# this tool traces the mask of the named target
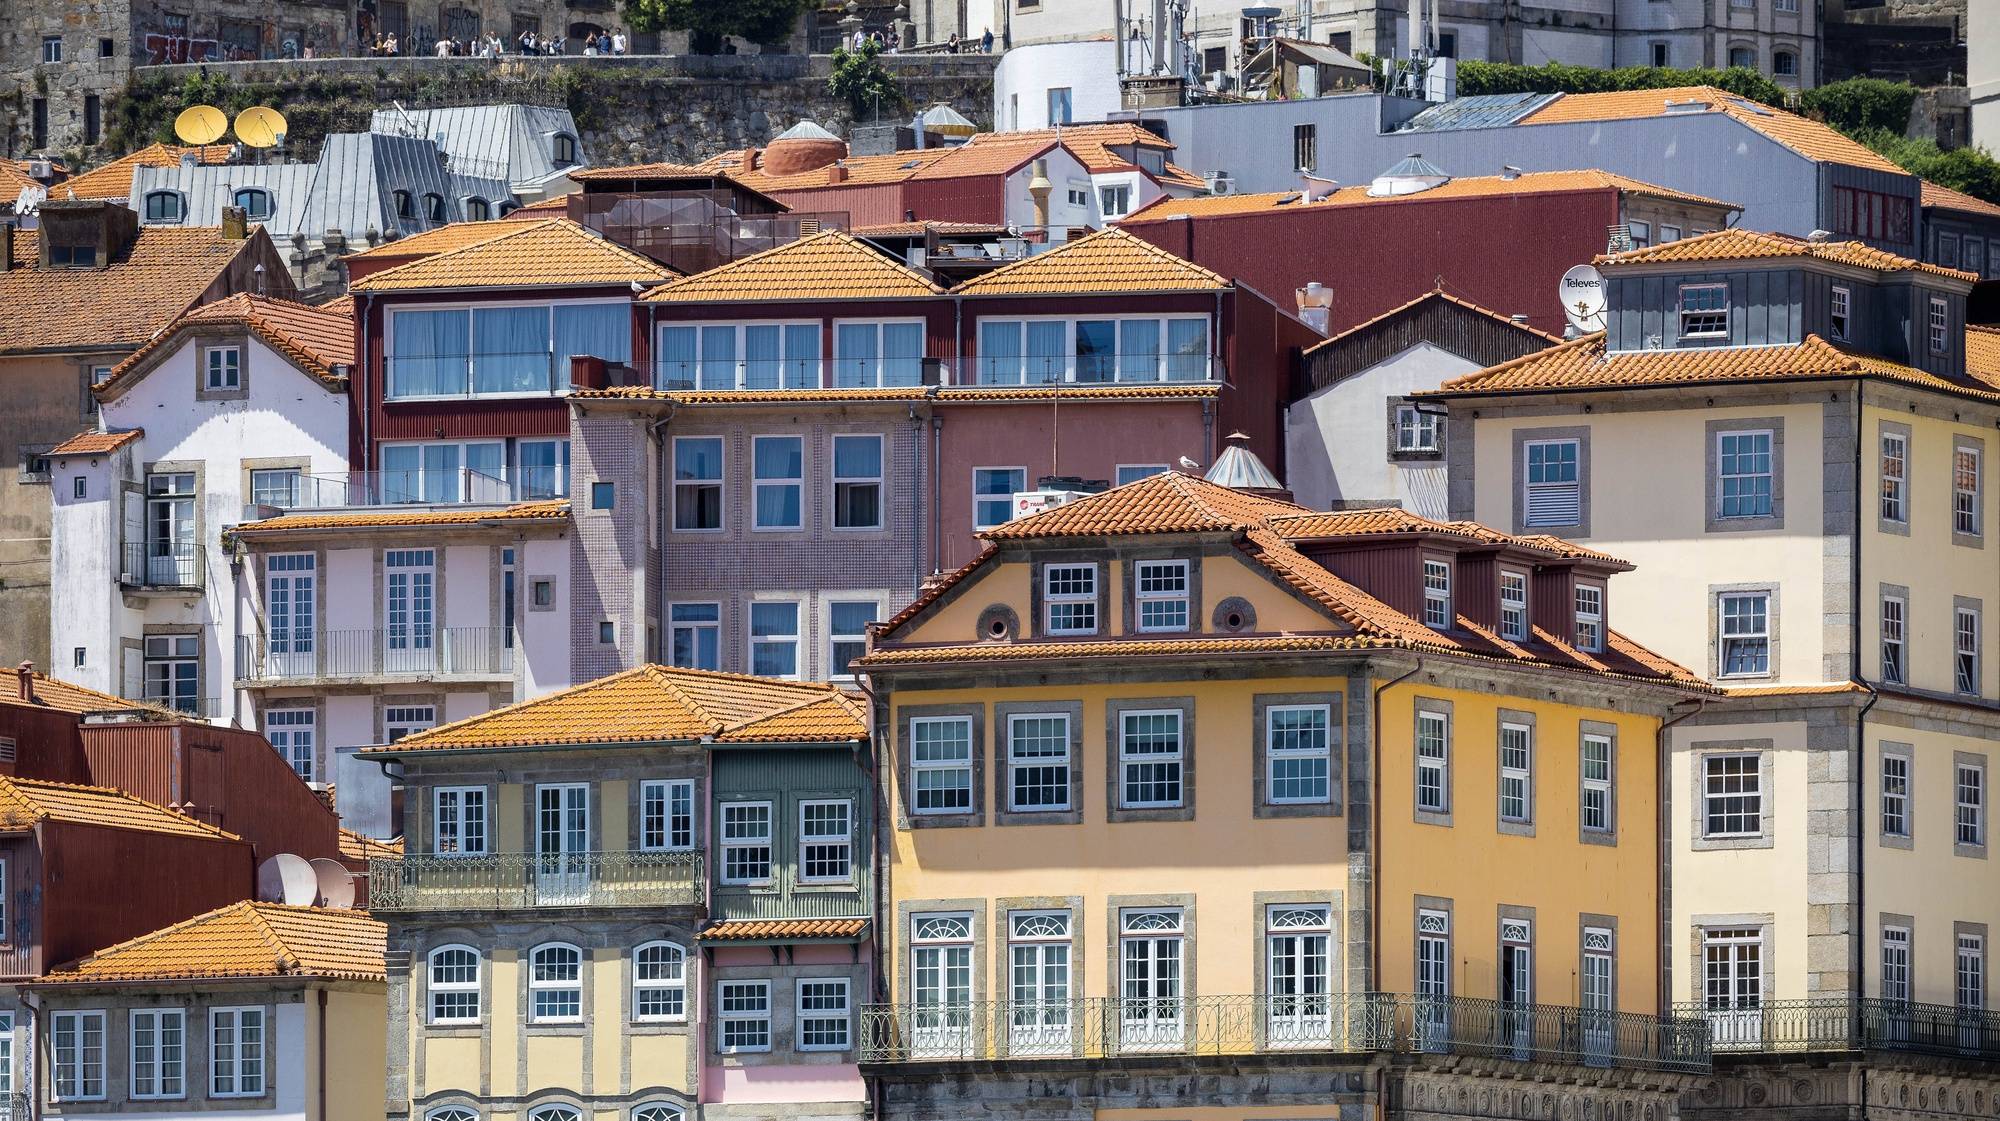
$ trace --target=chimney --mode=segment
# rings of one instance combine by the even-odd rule
[[[837,184],[845,182],[848,177],[848,169],[843,160],[838,160],[827,166],[827,180],[829,184]]]
[[[1295,290],[1300,319],[1322,336],[1330,334],[1330,312],[1333,295],[1331,289],[1320,282],[1314,281],[1303,287]]]
[[[1033,201],[1035,224],[1038,229],[1046,229],[1049,224],[1049,201],[1053,186],[1047,175],[1047,162],[1045,158],[1038,158],[1033,161],[1031,178],[1027,189]]]
[[[22,702],[32,704],[37,703],[34,684],[35,664],[31,661],[23,661],[17,666],[19,698]]]
[[[225,240],[240,241],[247,237],[247,215],[243,207],[227,206],[221,210],[221,235]]]
[[[11,268],[11,264],[14,228],[11,223],[0,223],[0,275],[8,272]]]

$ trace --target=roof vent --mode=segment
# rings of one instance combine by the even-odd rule
[[[1447,184],[1451,177],[1439,167],[1425,160],[1417,153],[1412,153],[1373,180],[1366,193],[1371,197],[1391,197],[1420,193]]]
[[[1281,482],[1249,447],[1250,437],[1242,432],[1233,432],[1227,438],[1227,445],[1218,456],[1205,475],[1206,481],[1227,487],[1289,498],[1289,494]]]
[[[1509,316],[1511,322],[1518,325],[1526,326],[1529,322],[1529,317],[1523,313],[1515,313]]]
[[[1511,181],[1519,178],[1523,173],[1523,169],[1517,166],[1511,165],[1503,165],[1501,177],[1505,180]]]
[[[1305,184],[1304,201],[1317,202],[1334,194],[1338,189],[1338,180],[1307,174],[1304,178]]]

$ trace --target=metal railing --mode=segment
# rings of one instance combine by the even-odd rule
[[[123,542],[120,575],[121,584],[140,587],[197,588],[201,586],[200,546],[192,542],[158,541]]]
[[[1655,1016],[1461,998],[1366,994],[1215,996],[1187,998],[1079,998],[1050,1002],[979,1001],[970,1003],[870,1005],[861,1009],[861,1061],[865,1063],[1119,1057],[1149,1055],[1241,1055],[1308,1052],[1355,1054],[1385,1052],[1457,1054],[1571,1065],[1698,1071],[1711,1067],[1706,1021],[1699,1017]]]
[[[245,517],[253,519],[271,516],[271,510],[328,509],[363,506],[484,504],[497,505],[559,497],[566,493],[567,481],[560,465],[524,467],[512,477],[501,477],[466,468],[356,471],[323,475],[303,475],[286,480],[284,487],[270,487],[253,496]]]
[[[2000,1060],[2000,1013],[1954,1006],[1867,998],[1834,997],[1768,1001],[1746,1007],[1712,1008],[1700,1003],[1677,1004],[1677,1013],[1705,1018],[1717,1053],[1767,1053],[1858,1050],[1873,1049]]]
[[[988,356],[859,359],[792,359],[660,360],[653,364],[650,383],[655,389],[683,391],[867,388],[1058,386],[1081,389],[1146,384],[1190,384],[1222,379],[1223,363],[1218,355],[1145,355],[1120,360],[1106,357],[1056,357]]]
[[[28,1121],[32,1116],[32,1103],[29,1093],[17,1092],[0,1094],[0,1121]]]
[[[626,907],[692,905],[702,901],[703,857],[699,851],[610,851],[554,854],[514,853],[470,855],[412,854],[399,858],[378,858],[369,860],[369,904],[372,911],[410,912],[523,909],[545,907]]]
[[[399,628],[341,629],[285,637],[238,635],[238,679],[249,681],[293,681],[312,679],[388,676],[424,677],[511,674],[515,656],[506,627],[433,627],[410,625]]]
[[[217,697],[203,697],[146,691],[140,699],[141,703],[202,720],[212,720],[227,715],[224,709],[225,699]]]

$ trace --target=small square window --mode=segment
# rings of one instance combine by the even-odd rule
[[[45,36],[42,40],[41,62],[46,63],[60,63],[63,59],[63,39],[59,36]]]
[[[537,608],[552,608],[554,604],[554,591],[553,580],[547,579],[536,579],[531,582],[531,606]]]
[[[598,643],[606,645],[616,645],[616,625],[614,621],[599,621],[598,628]]]
[[[205,377],[204,382],[205,388],[211,391],[229,391],[241,388],[241,348],[231,347],[209,347],[204,353]]]
[[[98,39],[99,58],[111,58],[115,56],[115,44],[113,38],[106,37]]]
[[[77,668],[81,668],[85,667],[87,658],[87,647],[79,646],[73,649],[73,667]]]
[[[615,483],[608,481],[600,481],[591,483],[591,508],[598,510],[610,510],[614,508],[615,502]]]
[[[87,498],[87,479],[80,476],[73,479],[73,498],[78,499],[83,499]]]
[[[1683,337],[1698,338],[1714,338],[1727,337],[1729,332],[1729,286],[1724,283],[1681,284],[1680,289],[1680,333]],[[1668,241],[1663,230],[1662,243]]]

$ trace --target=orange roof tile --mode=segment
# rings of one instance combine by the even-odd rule
[[[760,192],[869,186],[907,181],[990,176],[1009,173],[1059,143],[1068,149],[1089,172],[1109,172],[1136,167],[1113,147],[1144,148],[1172,152],[1173,144],[1134,123],[1070,125],[1063,128],[975,134],[962,145],[843,158],[844,177],[836,181],[825,166],[785,177],[770,174],[763,166],[760,148],[725,151],[689,168],[660,165],[666,172],[683,171],[704,174],[724,174]],[[1163,172],[1153,175],[1161,182],[1191,188],[1206,187],[1203,178],[1168,162]],[[649,171],[653,168],[641,166],[611,171]]]
[[[17,199],[23,189],[30,188],[42,189],[44,184],[29,174],[27,168],[28,160],[0,159],[0,204],[11,204]]]
[[[235,903],[99,951],[36,979],[41,984],[164,981],[252,978],[315,978],[370,981],[385,980],[386,925],[361,911],[246,901]]]
[[[1584,170],[1523,173],[1517,176],[1478,176],[1453,178],[1439,186],[1415,194],[1371,197],[1365,185],[1342,187],[1317,200],[1309,201],[1298,191],[1159,199],[1117,224],[1126,225],[1171,220],[1186,216],[1210,217],[1309,212],[1351,206],[1381,206],[1486,197],[1615,189],[1631,194],[1724,210],[1741,210],[1739,205],[1662,187],[1606,171]]]
[[[228,533],[253,535],[266,532],[381,527],[406,527],[473,525],[494,521],[560,522],[568,520],[570,509],[568,499],[518,503],[507,507],[439,508],[416,507],[376,512],[346,511],[321,514],[290,514],[241,524],[232,528]]]
[[[1076,536],[1105,536],[1245,530],[1262,526],[1274,518],[1309,513],[1305,507],[1216,485],[1183,470],[1170,470],[984,531],[978,535],[987,540],[1031,539]]]
[[[429,256],[454,250],[519,230],[518,221],[511,218],[456,222],[392,240],[348,254],[343,259],[358,259],[376,260],[384,258]]]
[[[2000,326],[1968,325],[1965,342],[1967,373],[1975,378],[1991,384],[2000,384]]]
[[[1993,217],[2000,217],[2000,205],[1929,181],[1924,179],[1921,184],[1921,203],[1924,207],[1944,209]]]
[[[848,156],[840,161],[845,176],[836,181],[829,165],[790,175],[773,175],[763,168],[760,149],[750,148],[723,152],[696,165],[693,173],[725,176],[749,188],[761,192],[870,186],[907,181],[919,170],[947,157],[956,149],[940,148],[866,156]]]
[[[567,195],[540,200],[533,203],[517,207],[501,215],[500,220],[528,221],[563,216],[567,211]]]
[[[317,306],[321,311],[351,320],[354,316],[355,298],[351,295],[342,295]]]
[[[1649,118],[1669,115],[1669,104],[1706,103],[1708,108],[1699,112],[1720,112],[1809,159],[1850,165],[1901,175],[1909,173],[1886,158],[1824,124],[1775,108],[1755,103],[1716,87],[1697,86],[1582,94],[1563,94],[1518,122],[1525,125]]]
[[[86,430],[56,445],[45,454],[52,457],[104,455],[123,447],[143,436],[143,428],[112,431]]]
[[[1628,562],[1570,541],[1548,535],[1511,535],[1475,522],[1434,520],[1396,506],[1307,513],[1271,518],[1271,527],[1289,541],[1332,540],[1354,537],[1411,534],[1436,534],[1478,543],[1510,546],[1568,559],[1587,559],[1630,568]]]
[[[671,269],[598,236],[566,218],[517,224],[499,235],[376,273],[354,282],[350,287],[355,293],[436,289],[553,287],[578,285],[653,284],[678,275]]]
[[[196,302],[255,239],[266,237],[260,230],[244,241],[224,238],[219,229],[199,227],[146,227],[139,230],[131,245],[102,267],[90,269],[24,267],[0,273],[0,308],[34,309],[34,314],[0,315],[0,353],[28,351],[100,350],[139,346]]]
[[[186,715],[90,689],[38,673],[31,674],[33,701],[21,697],[21,671],[14,667],[0,667],[0,704],[23,704],[76,714],[106,711],[126,711],[139,710],[157,714],[160,719],[178,722],[186,719]]]
[[[1122,229],[1109,228],[991,271],[957,285],[954,293],[984,295],[1069,294],[1118,293],[1140,291],[1210,291],[1230,288],[1230,282],[1214,272],[1176,256]]]
[[[401,858],[405,852],[405,842],[401,837],[388,841],[380,840],[341,827],[338,834],[338,845],[341,855],[348,860],[386,859]]]
[[[821,918],[815,919],[741,920],[721,920],[714,922],[699,933],[698,940],[705,942],[762,942],[824,940],[849,940],[857,938],[868,928],[869,920],[865,918]]]
[[[129,830],[239,842],[238,836],[117,789],[49,782],[0,776],[0,831],[27,831],[43,820]]]
[[[1867,693],[1868,689],[1853,681],[1795,685],[1745,686],[1730,687],[1723,690],[1729,698],[1781,697],[1783,696],[1855,694]]]
[[[1070,125],[1050,129],[978,134],[967,141],[967,148],[985,144],[1018,143],[1059,139],[1092,173],[1127,169],[1135,166],[1113,147],[1145,148],[1171,153],[1175,147],[1170,141],[1136,124],[1128,122]],[[1199,176],[1168,161],[1164,171],[1153,177],[1164,183],[1194,188],[1206,188],[1206,182]]]
[[[1009,662],[1074,659],[1168,657],[1212,657],[1240,654],[1306,653],[1389,648],[1395,644],[1381,638],[1330,635],[1276,635],[1199,639],[1158,639],[1045,642],[991,642],[956,645],[910,645],[875,649],[856,664],[867,669],[942,663]]]
[[[849,742],[868,738],[866,710],[860,701],[826,685],[651,665],[644,666],[411,735],[393,745],[369,748],[364,753],[394,755],[420,751],[699,740],[730,743]]]
[[[94,389],[101,400],[113,400],[138,380],[135,374],[153,358],[167,353],[172,342],[191,329],[225,327],[247,330],[302,371],[337,393],[347,389],[347,378],[334,372],[335,365],[353,366],[355,359],[352,316],[298,302],[242,293],[193,309],[177,319],[172,325],[114,367],[111,377]]]
[[[169,167],[179,164],[186,155],[195,155],[203,164],[219,164],[228,162],[229,145],[209,145],[202,147],[188,147],[155,143],[70,178],[50,193],[52,198],[101,199],[115,200],[129,198],[134,170],[139,167]]]
[[[654,288],[643,297],[644,302],[669,303],[898,298],[939,296],[944,290],[928,278],[844,232],[832,230],[733,261],[701,273],[673,280]]]
[[[1429,292],[1305,348],[1303,353],[1309,354],[1383,322],[1430,300],[1441,299],[1472,312],[1495,320],[1546,340],[1552,344],[1562,341],[1559,337],[1521,322],[1515,321],[1512,316],[1498,312],[1445,292],[1440,288]]]
[[[1970,282],[1980,279],[1976,274],[1926,263],[1876,249],[1860,241],[1817,242],[1788,235],[1732,228],[1594,258],[1597,265],[1619,265],[1661,262],[1703,262],[1779,258],[1811,258],[1884,273],[1920,271]]]

